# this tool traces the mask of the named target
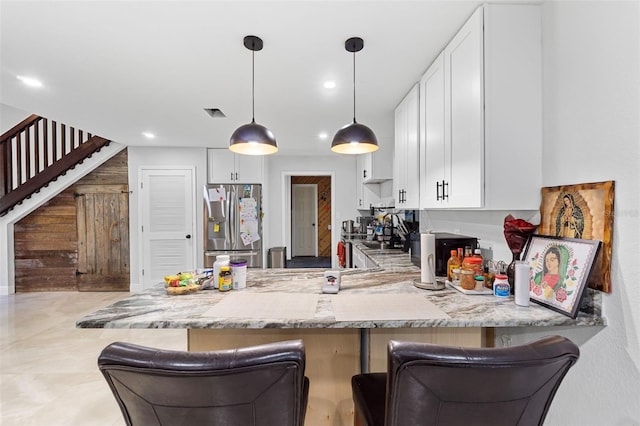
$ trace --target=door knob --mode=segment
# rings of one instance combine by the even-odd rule
[[[191,237],[190,233],[189,235],[188,233],[186,236],[186,239],[190,239]]]

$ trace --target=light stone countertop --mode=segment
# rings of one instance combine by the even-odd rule
[[[186,295],[176,296],[167,295],[163,284],[129,296],[122,300],[79,319],[75,325],[79,328],[177,328],[184,329],[207,328],[352,328],[453,327],[536,327],[559,326],[606,326],[606,319],[601,316],[601,293],[590,289],[585,293],[580,314],[574,319],[533,303],[528,308],[515,305],[513,298],[498,298],[491,295],[466,295],[448,287],[443,290],[433,291],[418,289],[413,284],[413,280],[420,278],[419,268],[411,264],[409,255],[399,250],[387,250],[382,252],[368,248],[354,241],[358,248],[378,264],[379,268],[367,269],[342,269],[341,289],[338,295],[321,293],[324,269],[248,269],[246,289],[221,293],[216,290],[206,290]],[[336,321],[332,306],[331,299],[342,294],[394,294],[398,293],[411,294],[426,298],[451,317],[446,319],[341,321]],[[255,293],[302,293],[319,295],[315,313],[312,319],[242,319],[213,317],[205,314],[217,303],[229,295],[240,291]]]

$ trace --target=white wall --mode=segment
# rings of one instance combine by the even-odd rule
[[[581,357],[561,386],[548,415],[546,425],[569,426],[640,425],[640,270],[638,258],[640,249],[640,1],[608,2],[577,2],[553,1],[543,5],[543,75],[544,99],[543,186],[551,186],[610,180],[615,180],[615,208],[612,269],[612,293],[603,296],[603,313],[607,320],[607,327],[505,329],[497,330],[498,342],[503,334],[511,336],[513,345],[553,333],[565,335],[580,345]],[[502,212],[421,213],[421,229],[431,226],[439,230],[457,231],[479,236],[482,244],[491,246],[496,258],[508,260],[509,252],[502,234],[502,221],[508,213],[527,219],[535,216],[537,212]]]
[[[5,104],[0,103],[0,134],[2,134],[10,129],[28,117],[30,113],[10,106]]]
[[[356,157],[343,155],[332,154],[328,152],[326,156],[315,157],[299,156],[280,156],[276,155],[268,157],[267,174],[266,182],[268,186],[268,194],[265,198],[265,222],[266,248],[277,246],[287,246],[287,241],[290,231],[283,220],[287,213],[287,195],[282,189],[283,176],[290,175],[333,175],[332,196],[333,223],[332,234],[332,260],[335,267],[336,255],[336,247],[340,237],[340,228],[342,220],[353,219],[358,215],[356,207]],[[291,247],[287,247],[287,256],[291,254]]]

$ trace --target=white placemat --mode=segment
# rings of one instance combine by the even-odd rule
[[[253,319],[283,319],[288,320],[303,319],[310,319],[314,317],[319,296],[318,294],[287,293],[261,293],[235,292],[227,295],[203,314],[203,316],[210,317]]]
[[[430,319],[446,319],[451,317],[420,294],[347,294],[341,293],[332,299],[332,303],[336,321],[365,321]]]

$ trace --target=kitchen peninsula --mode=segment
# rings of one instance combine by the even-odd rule
[[[247,289],[222,293],[217,291],[204,291],[182,296],[169,296],[162,285],[137,293],[77,320],[77,328],[183,328],[188,330],[188,350],[206,350],[253,345],[271,341],[303,338],[307,353],[307,371],[311,384],[306,424],[313,425],[327,424],[352,425],[353,406],[351,400],[350,378],[364,368],[374,372],[386,370],[386,343],[390,338],[468,346],[493,346],[493,327],[602,326],[607,322],[600,315],[600,293],[588,291],[583,302],[584,311],[573,319],[534,304],[528,307],[517,307],[512,298],[501,299],[488,295],[466,295],[450,288],[439,291],[420,290],[413,285],[413,280],[420,277],[419,269],[411,264],[409,255],[399,250],[374,250],[359,244],[360,249],[379,266],[372,269],[342,270],[341,291],[337,294],[321,294],[324,269],[249,269],[247,280]]]

